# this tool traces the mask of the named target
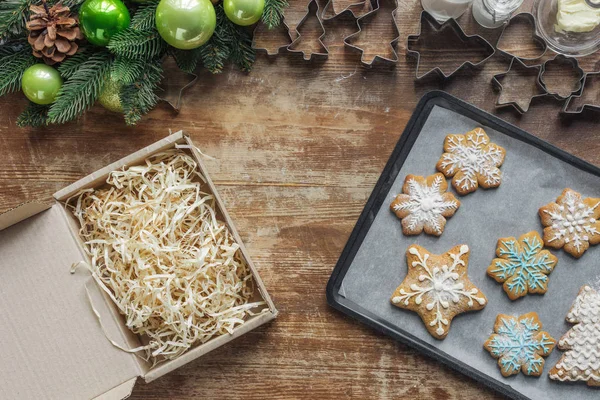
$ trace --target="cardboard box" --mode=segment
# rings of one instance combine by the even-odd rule
[[[150,382],[263,324],[275,318],[278,313],[261,280],[207,172],[200,155],[189,138],[180,131],[86,177],[56,193],[54,205],[46,205],[33,202],[24,204],[0,215],[0,312],[3,317],[0,323],[0,373],[3,383],[0,387],[0,399],[123,399],[129,396],[138,377]],[[78,234],[78,223],[62,202],[80,190],[102,185],[111,171],[142,162],[147,156],[177,146],[190,146],[185,150],[193,156],[210,189],[214,196],[222,218],[228,226],[249,266],[255,281],[255,300],[262,299],[266,303],[264,312],[250,317],[231,334],[221,335],[191,349],[176,359],[161,363],[154,368],[136,356],[118,349],[108,340],[107,336],[125,348],[134,348],[140,345],[139,338],[127,328],[122,317],[108,296],[101,290],[87,271],[70,272],[71,265],[82,260],[88,261]],[[93,311],[86,292],[86,286],[100,318],[100,323]]]

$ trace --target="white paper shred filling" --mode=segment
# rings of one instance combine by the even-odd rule
[[[67,206],[79,221],[81,228],[79,232],[91,261],[89,268],[97,283],[106,291],[125,317],[128,328],[142,337],[144,346],[130,352],[144,351],[146,359],[154,363],[178,357],[195,344],[205,342],[218,335],[233,332],[234,327],[243,324],[246,317],[253,314],[251,310],[265,302],[248,303],[254,292],[252,276],[248,266],[226,225],[217,219],[214,196],[201,190],[206,181],[198,171],[196,162],[181,150],[174,149],[153,155],[145,160],[145,165],[134,166],[110,173],[106,185],[99,189],[82,190],[66,202]]]

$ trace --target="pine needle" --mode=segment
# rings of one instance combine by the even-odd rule
[[[117,81],[121,82],[125,84],[132,84],[144,71],[144,67],[147,61],[140,59],[132,59],[124,57],[116,57],[113,63],[111,73],[111,77]]]
[[[160,36],[156,29],[148,29],[140,31],[129,28],[118,33],[112,37],[107,47],[114,55],[135,59],[150,59],[161,55],[166,51],[167,47],[166,43]]]
[[[0,52],[0,96],[16,91],[21,89],[21,80],[25,69],[36,63],[36,59],[31,53],[31,49],[28,47],[23,47],[18,50],[7,46],[2,48],[2,52]]]
[[[196,69],[199,62],[202,56],[202,51],[200,47],[196,49],[188,50],[172,49],[170,53],[173,57],[178,67],[182,70],[186,72],[191,73]]]
[[[25,34],[26,23],[29,7],[32,1],[30,0],[0,0],[0,41],[7,38],[21,36]]]
[[[150,111],[157,104],[160,99],[155,93],[162,78],[162,63],[159,58],[144,65],[144,70],[137,80],[131,84],[123,86],[120,97],[123,108],[126,125],[134,125],[141,119],[143,115]]]
[[[16,122],[17,126],[23,128],[28,126],[33,127],[38,127],[47,125],[48,121],[48,114],[49,106],[45,105],[39,105],[30,102],[26,108],[18,117]]]
[[[265,0],[265,7],[263,13],[262,20],[269,30],[279,26],[283,18],[285,8],[289,5],[287,0]]]
[[[85,62],[95,51],[92,47],[87,47],[82,49],[81,49],[74,55],[65,59],[57,68],[59,72],[64,79],[68,79],[80,68],[81,64]]]
[[[131,29],[141,31],[141,30],[154,29],[155,25],[155,19],[156,9],[160,0],[149,0],[144,3],[139,5],[132,18],[130,26]]]
[[[78,69],[63,85],[59,91],[57,99],[51,106],[48,115],[48,122],[58,124],[73,120],[92,106],[99,95],[105,82],[109,77],[112,61],[112,56],[107,52],[100,52],[91,55],[89,59],[81,64]]]

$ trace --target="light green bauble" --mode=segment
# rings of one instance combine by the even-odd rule
[[[106,46],[109,42],[110,38],[128,27],[130,23],[130,15],[126,6],[119,0],[86,0],[82,5],[79,12],[79,16],[80,26],[86,39],[92,44],[100,46]]]
[[[120,98],[120,92],[123,85],[111,76],[106,83],[105,83],[98,99],[98,102],[106,109],[110,111],[115,112],[122,113],[123,109]]]
[[[41,105],[47,105],[53,103],[56,99],[59,90],[62,86],[63,80],[57,70],[50,66],[45,64],[36,64],[26,69],[23,74],[21,86],[23,92],[28,99],[34,103]]]
[[[156,11],[156,27],[160,35],[167,43],[176,48],[184,50],[193,49],[199,47],[208,41],[213,34],[216,26],[216,14],[213,5],[210,0],[161,0]]]
[[[223,7],[226,15],[234,24],[242,26],[247,26],[255,24],[261,19],[265,6],[265,0],[223,0]]]

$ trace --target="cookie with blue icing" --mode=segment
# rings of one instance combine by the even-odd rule
[[[548,251],[543,249],[544,243],[538,232],[533,231],[519,237],[518,241],[515,237],[501,238],[498,242],[496,252],[498,258],[494,259],[487,270],[487,274],[498,282],[503,284],[503,289],[511,300],[515,300],[530,293],[543,294],[548,290],[549,275],[558,262],[558,258]]]
[[[526,375],[539,377],[543,371],[545,359],[553,350],[557,342],[549,333],[542,330],[542,325],[536,312],[531,312],[518,317],[502,314],[498,314],[494,327],[494,332],[484,344],[484,348],[498,361],[502,376],[507,377],[522,372]]]

